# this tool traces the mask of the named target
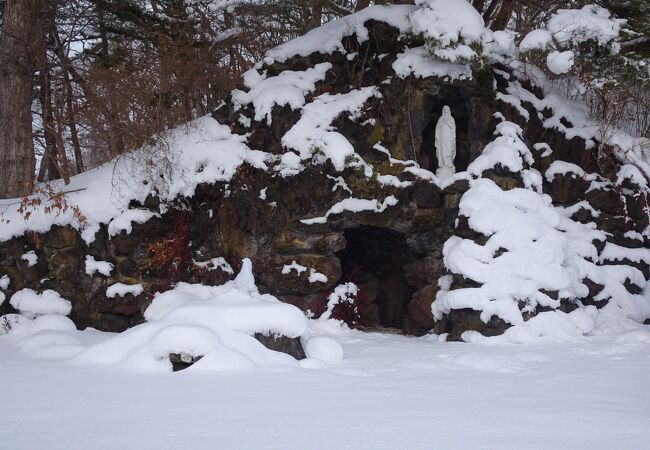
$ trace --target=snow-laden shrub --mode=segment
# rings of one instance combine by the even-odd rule
[[[483,152],[467,169],[478,179],[470,180],[470,187],[459,203],[459,215],[470,229],[483,237],[475,239],[453,236],[446,241],[443,250],[444,264],[455,280],[470,280],[469,284],[454,285],[450,276],[443,276],[432,308],[433,318],[438,321],[453,310],[472,309],[480,312],[480,318],[486,323],[494,316],[514,326],[503,339],[518,342],[529,342],[545,336],[580,336],[592,330],[596,311],[583,303],[590,295],[585,279],[603,287],[589,301],[608,302],[603,310],[609,317],[642,322],[650,316],[650,299],[646,293],[648,284],[640,270],[624,261],[650,263],[650,250],[643,248],[628,249],[608,242],[600,252],[594,243],[606,241],[607,235],[592,224],[583,224],[570,219],[561,208],[553,206],[552,199],[541,191],[541,175],[533,169],[525,169],[532,160],[532,155],[520,137],[521,129],[512,123],[502,122],[497,129],[500,136],[486,146]],[[498,165],[521,174],[527,188],[503,189],[490,179],[480,178],[485,170]],[[550,166],[547,176],[582,169],[569,163],[558,163]],[[626,168],[622,173],[621,178],[644,180],[637,172]],[[567,314],[557,309],[566,304],[579,310]],[[626,288],[627,284],[635,285],[642,291],[635,295]],[[477,335],[471,333],[462,335],[465,340],[478,340]]]
[[[477,60],[481,52],[480,48],[485,30],[483,18],[466,0],[422,0],[418,2],[421,7],[410,14],[409,18],[412,26],[413,33],[422,35],[426,40],[426,46],[429,52],[434,58],[454,63],[465,63]]]
[[[485,245],[455,236],[445,243],[443,251],[445,266],[452,272],[481,284],[478,288],[463,288],[441,293],[433,304],[434,317],[438,318],[452,309],[470,308],[481,311],[481,318],[486,322],[494,315],[514,325],[524,322],[523,312],[533,312],[539,306],[555,309],[560,306],[561,299],[573,300],[587,295],[588,289],[582,282],[584,275],[578,260],[597,259],[597,248],[590,242],[595,239],[604,240],[604,234],[590,229],[565,217],[555,210],[549,197],[528,189],[518,188],[504,191],[490,179],[479,179],[472,182],[470,187],[461,200],[459,214],[467,218],[470,228],[488,237]],[[556,299],[549,295],[551,291],[557,292]]]
[[[433,59],[451,63],[470,64],[479,67],[483,65],[485,59],[499,59],[505,56],[510,56],[514,50],[514,34],[506,31],[493,31],[485,27],[483,17],[467,0],[420,0],[416,2],[420,7],[409,15],[412,33],[424,37],[426,50]]]

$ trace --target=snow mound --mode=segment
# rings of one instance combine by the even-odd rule
[[[62,314],[70,313],[69,306],[53,291],[45,291],[42,295],[26,289],[12,296],[12,305],[20,310],[21,314],[10,314],[0,317],[0,335],[11,335],[23,354],[38,358],[68,360],[78,365],[91,366],[117,366],[137,371],[154,372],[172,372],[171,354],[178,355],[182,361],[191,361],[191,371],[247,370],[264,367],[302,367],[291,355],[269,349],[254,337],[258,334],[304,340],[311,356],[303,361],[306,368],[322,368],[343,358],[342,346],[328,337],[308,337],[308,321],[299,309],[268,294],[260,294],[255,284],[251,260],[245,259],[240,272],[235,279],[220,286],[180,283],[172,290],[157,294],[145,313],[147,322],[117,334],[88,331],[77,331],[73,322]]]
[[[39,315],[46,314],[59,314],[66,315],[70,314],[72,307],[70,301],[63,299],[55,290],[45,290],[41,294],[31,289],[26,288],[16,292],[10,299],[10,304],[23,315],[29,318],[33,318]]]
[[[172,353],[182,355],[197,361],[192,365],[192,370],[239,370],[265,366],[298,366],[297,361],[289,355],[268,349],[252,336],[257,333],[298,338],[307,330],[307,319],[298,308],[281,302],[269,294],[259,294],[254,282],[251,260],[246,259],[236,279],[220,286],[207,286],[196,284],[180,283],[173,289],[157,295],[145,312],[146,323],[135,327],[86,349],[73,359],[79,364],[122,365],[138,370],[153,371],[172,371],[172,366],[168,356]]]
[[[319,360],[328,363],[333,363],[343,359],[343,350],[340,344],[334,340],[326,336],[318,336],[308,339],[304,346],[305,353],[308,358],[318,359]]]
[[[573,51],[567,50],[568,51],[559,52],[555,51],[548,54],[547,59],[547,66],[551,72],[557,75],[564,74],[570,71],[573,66],[574,62],[574,55]]]
[[[37,317],[28,324],[27,331],[30,334],[35,334],[42,331],[73,331],[78,330],[72,320],[65,316],[57,314],[46,314]]]

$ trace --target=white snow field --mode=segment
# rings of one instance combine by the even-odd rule
[[[641,326],[628,332],[587,338],[575,343],[502,344],[442,343],[430,337],[418,338],[340,330],[334,338],[343,345],[346,359],[321,369],[291,367],[248,371],[142,374],[112,367],[79,367],[64,362],[31,359],[20,353],[10,336],[0,336],[0,382],[3,391],[0,412],[0,449],[369,449],[627,449],[647,449],[650,441],[650,326]],[[94,331],[78,332],[85,342],[103,340],[107,334]]]

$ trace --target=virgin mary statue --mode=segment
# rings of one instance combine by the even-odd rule
[[[456,128],[455,121],[451,114],[449,106],[443,106],[442,116],[438,119],[435,130],[435,140],[436,156],[438,160],[438,168],[435,174],[440,177],[447,177],[455,174],[454,160],[456,153]]]

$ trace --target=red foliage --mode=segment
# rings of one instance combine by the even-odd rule
[[[187,235],[188,231],[186,214],[179,214],[173,220],[170,232],[161,239],[149,245],[148,250],[152,257],[151,266],[157,270],[165,270],[170,277],[177,277],[184,270],[194,265],[191,255],[191,251]]]
[[[47,183],[42,186],[35,186],[33,194],[21,198],[20,205],[18,211],[22,216],[24,220],[28,220],[32,213],[32,211],[42,207],[45,214],[55,213],[56,217],[71,210],[75,218],[81,227],[85,226],[86,219],[77,205],[70,205],[67,200],[67,196],[68,192],[62,191],[55,191],[51,184]]]

